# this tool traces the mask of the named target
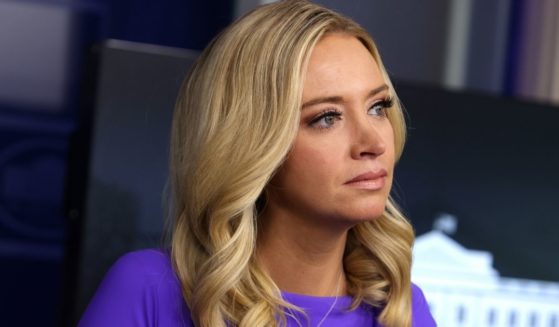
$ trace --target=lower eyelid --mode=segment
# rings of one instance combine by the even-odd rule
[[[321,119],[328,116],[340,117],[341,115],[341,113],[337,111],[326,111],[317,115],[310,120],[311,122],[320,120]]]
[[[325,112],[314,118],[308,123],[309,127],[313,128],[326,129],[334,126],[333,125],[327,127],[321,126],[319,126],[321,122],[321,121],[328,117],[331,117],[337,121],[343,120],[342,119],[342,114],[338,112]]]

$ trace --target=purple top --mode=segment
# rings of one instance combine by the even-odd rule
[[[190,318],[190,312],[182,298],[179,282],[171,266],[169,255],[159,250],[142,250],[126,254],[117,261],[108,272],[80,321],[79,327],[101,326],[105,327],[114,326],[124,327],[131,326],[156,326],[163,327],[194,326]],[[377,310],[365,304],[353,311],[347,312],[346,310],[351,302],[351,296],[338,297],[333,309],[321,326],[325,327],[340,326],[381,326],[376,322]],[[311,322],[310,326],[315,326],[325,315],[335,301],[335,297],[318,297],[282,292],[285,300],[304,309]],[[427,327],[436,326],[422,292],[417,286],[412,285],[412,318],[414,327]],[[287,327],[309,326],[305,317],[296,311],[294,316],[298,317],[299,323],[291,317],[287,317]]]

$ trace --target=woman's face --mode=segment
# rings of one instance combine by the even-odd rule
[[[376,62],[366,48],[354,37],[342,34],[329,34],[319,41],[312,53],[304,82],[300,127],[292,151],[268,187],[269,206],[304,219],[315,218],[354,224],[360,221],[377,218],[383,213],[392,182],[395,159],[393,128],[385,113],[391,106],[387,87]]]

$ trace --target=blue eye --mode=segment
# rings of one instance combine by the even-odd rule
[[[309,123],[310,126],[315,127],[321,129],[331,128],[335,123],[337,121],[341,120],[341,113],[335,110],[329,110],[320,114]]]
[[[393,98],[389,98],[384,100],[376,102],[368,109],[368,114],[374,116],[383,117],[387,117],[387,112],[385,111],[393,106]]]

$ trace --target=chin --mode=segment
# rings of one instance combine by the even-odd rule
[[[384,213],[385,206],[381,207],[377,206],[375,207],[363,208],[363,209],[356,212],[353,212],[348,219],[356,223],[375,220],[381,217]]]
[[[376,201],[371,201],[371,198],[364,201],[359,201],[353,204],[351,208],[352,213],[349,215],[357,220],[362,221],[375,220],[383,215],[386,207],[386,201],[380,201],[377,197]]]

